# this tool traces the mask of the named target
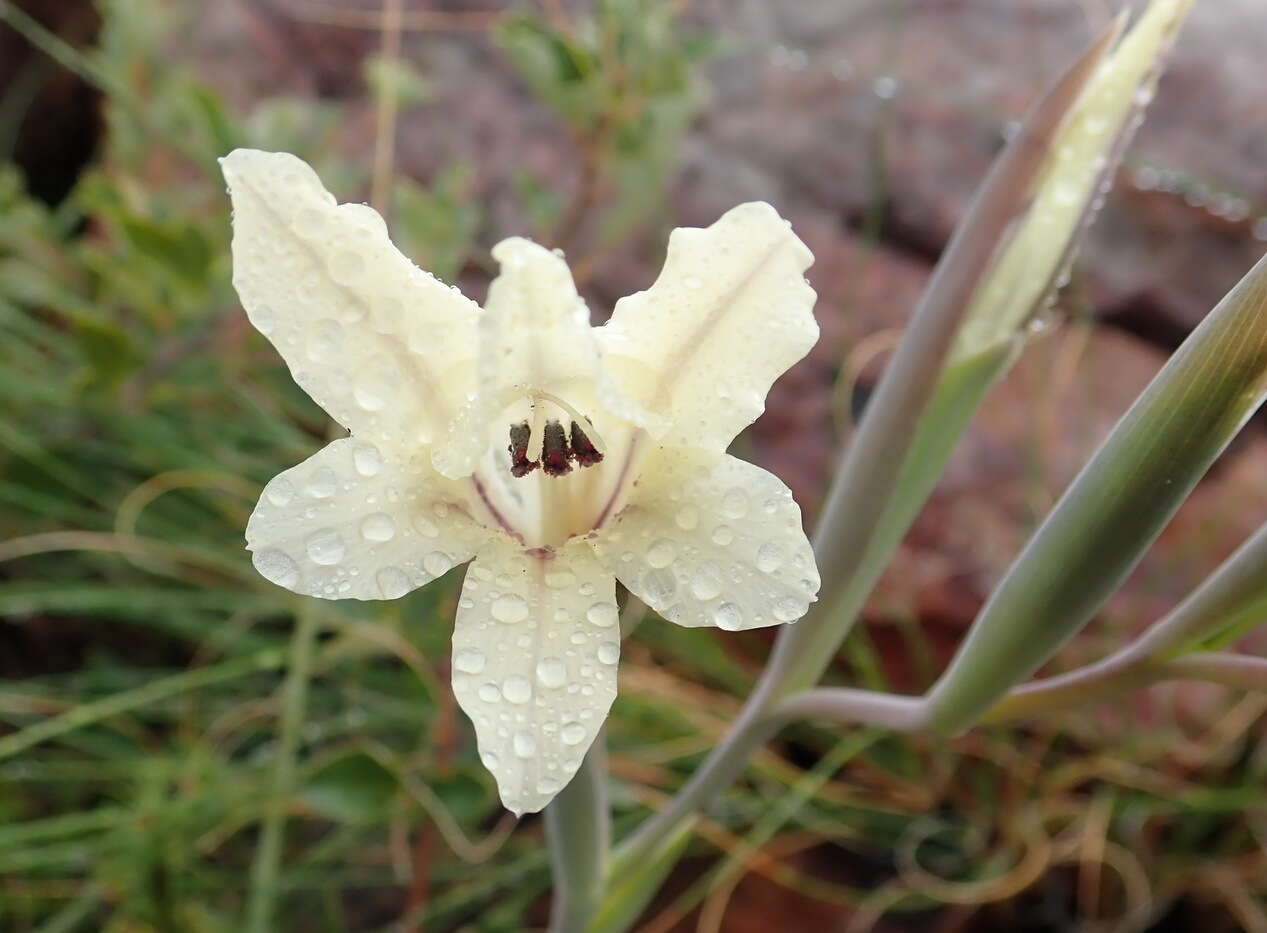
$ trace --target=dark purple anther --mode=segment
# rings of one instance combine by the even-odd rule
[[[603,460],[603,454],[599,451],[577,423],[573,422],[570,429],[571,439],[572,456],[578,464],[583,467],[593,466]]]
[[[542,458],[542,467],[549,476],[562,476],[568,474],[572,469],[570,462],[571,456],[566,433],[560,422],[556,420],[552,420],[546,423],[544,432]]]
[[[514,477],[520,477],[525,476],[540,465],[538,461],[528,459],[527,452],[531,435],[531,429],[526,421],[515,425],[511,425],[509,430],[510,442],[508,449],[511,456],[511,472]]]

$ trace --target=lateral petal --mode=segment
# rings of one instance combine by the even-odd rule
[[[802,617],[816,597],[820,581],[810,544],[802,528],[800,511],[786,486],[775,475],[737,458],[686,448],[664,448],[651,453],[628,505],[591,541],[601,562],[633,593],[666,619],[690,627],[710,625],[734,631],[794,621]]]
[[[459,484],[442,478],[420,461],[407,462],[357,438],[335,440],[302,463],[278,475],[266,486],[247,527],[246,539],[255,567],[269,581],[301,594],[331,599],[394,599],[437,578],[457,564],[469,560],[490,532],[470,517],[470,508]]]

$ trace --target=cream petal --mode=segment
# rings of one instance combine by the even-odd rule
[[[433,463],[444,474],[454,478],[472,473],[491,443],[505,444],[505,438],[488,431],[505,407],[533,392],[547,392],[571,404],[596,405],[623,420],[640,425],[647,421],[643,412],[621,394],[604,369],[587,308],[561,255],[523,238],[509,238],[496,245],[492,252],[502,269],[492,284],[479,323],[478,389],[433,451]]]
[[[773,381],[808,351],[819,335],[812,311],[815,294],[802,275],[814,257],[769,204],[754,201],[731,209],[709,228],[679,228],[671,234],[664,269],[651,288],[619,300],[608,323],[596,331],[608,365],[623,393],[670,425],[666,432],[649,427],[664,444],[724,451],[736,435],[763,412],[765,397]]]
[[[662,448],[651,453],[629,503],[592,541],[600,561],[632,592],[666,619],[690,627],[711,625],[734,631],[798,620],[816,598],[820,582],[812,551],[802,527],[800,511],[786,486],[771,473],[737,458],[686,448]]]
[[[479,307],[413,264],[391,243],[380,215],[364,204],[337,205],[310,167],[292,154],[239,149],[220,160],[234,208],[232,251],[235,286],[250,320],[280,351],[297,383],[341,425],[381,446],[407,449],[440,435],[472,387]]]
[[[469,560],[490,532],[471,518],[461,484],[440,477],[417,460],[407,463],[369,442],[354,437],[334,441],[301,464],[278,475],[265,488],[247,526],[246,539],[255,566],[267,580],[301,594],[333,599],[394,599],[442,575],[455,565]]]
[[[453,640],[453,688],[459,704],[474,724],[481,758],[496,779],[504,806],[518,814],[541,810],[572,778],[602,725],[616,694],[616,668],[619,652],[619,627],[612,575],[599,565],[586,542],[576,538],[555,551],[525,550],[503,536],[496,536],[483,548],[468,569],[458,609]]]

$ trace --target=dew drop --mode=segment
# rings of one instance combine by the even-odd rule
[[[378,411],[385,408],[393,392],[392,387],[385,373],[379,369],[371,367],[362,373],[355,382],[353,388],[353,395],[358,405],[366,411]]]
[[[574,746],[580,744],[585,738],[587,734],[587,730],[585,726],[578,722],[569,722],[564,725],[560,731],[560,737],[564,743],[570,746]]]
[[[349,250],[340,250],[331,257],[329,265],[329,270],[331,277],[341,284],[354,284],[365,271],[365,263],[363,258],[359,253]]]
[[[412,523],[414,529],[420,535],[427,538],[434,538],[439,536],[439,530],[435,523],[422,514],[418,514],[413,518]]]
[[[774,573],[784,563],[784,554],[780,547],[772,542],[767,542],[758,549],[756,556],[756,566],[763,573]]]
[[[515,704],[526,704],[532,696],[532,688],[530,682],[524,677],[517,675],[513,675],[503,680],[501,691],[508,701]]]
[[[385,567],[377,573],[375,579],[383,599],[396,599],[405,595],[411,588],[409,577],[400,569],[395,567]]]
[[[279,476],[269,483],[265,491],[265,495],[271,504],[279,507],[287,505],[294,497],[294,486],[288,479]]]
[[[396,530],[394,521],[387,514],[379,512],[371,514],[363,519],[360,526],[361,535],[368,541],[383,542],[391,540],[395,535]]]
[[[528,607],[526,601],[521,597],[515,594],[507,594],[497,598],[493,603],[490,610],[492,617],[501,623],[512,624],[524,620],[528,615]]]
[[[569,571],[563,570],[558,570],[545,573],[544,581],[547,586],[554,589],[564,589],[572,586],[575,582],[575,575]]]
[[[617,621],[618,615],[615,605],[608,603],[595,603],[589,607],[586,613],[587,620],[592,624],[599,627],[612,627]]]
[[[330,566],[338,563],[345,557],[345,544],[336,530],[326,528],[315,532],[308,537],[306,541],[307,554],[314,563],[325,566]]]
[[[697,527],[699,519],[699,511],[693,506],[688,505],[680,509],[675,516],[675,522],[680,529],[687,530],[692,530]]]
[[[690,586],[692,594],[697,600],[710,600],[720,595],[723,588],[720,569],[715,563],[709,562],[700,566],[691,579]]]
[[[253,554],[252,559],[256,570],[267,580],[279,586],[289,588],[294,586],[299,580],[299,570],[297,564],[287,555],[278,549],[266,549]]]
[[[515,733],[512,742],[513,750],[517,757],[525,759],[533,757],[537,751],[537,743],[535,737],[527,731],[522,730]]]
[[[498,756],[494,753],[490,752],[481,752],[480,757],[482,762],[489,771],[496,771],[500,763]]]
[[[446,553],[438,551],[434,551],[427,554],[423,559],[423,568],[430,575],[434,577],[440,576],[447,572],[452,566],[452,560]]]
[[[486,657],[482,651],[472,648],[464,648],[454,654],[452,664],[454,669],[462,673],[475,675],[482,672],[486,665]]]
[[[323,499],[331,497],[336,493],[338,486],[338,477],[332,469],[326,468],[320,468],[313,472],[307,482],[305,488],[307,493],[315,498]]]
[[[556,657],[547,657],[539,661],[536,666],[536,674],[538,679],[543,686],[554,689],[564,686],[567,678],[567,669],[563,661]]]
[[[313,362],[323,363],[332,361],[339,355],[343,342],[343,330],[341,325],[333,319],[325,319],[315,324],[308,342],[308,355]]]
[[[727,546],[733,542],[734,538],[734,532],[728,525],[719,525],[713,532],[711,538],[714,543],[720,546]]]
[[[619,659],[619,647],[618,643],[613,641],[600,644],[597,650],[598,659],[604,664],[613,665],[617,663]]]
[[[677,582],[672,572],[664,569],[652,569],[643,574],[641,581],[643,591],[642,596],[651,607],[658,610],[668,605],[677,591]]]
[[[653,568],[666,568],[672,563],[675,556],[675,549],[672,541],[662,538],[650,544],[645,555],[646,562]]]
[[[537,792],[544,795],[551,795],[555,794],[560,790],[561,786],[559,782],[551,778],[543,777],[537,782]]]
[[[805,603],[792,597],[784,597],[775,601],[771,610],[774,618],[782,622],[791,622],[800,618],[805,612],[807,608]]]
[[[749,500],[746,492],[738,487],[727,492],[722,498],[721,511],[726,517],[732,519],[738,519],[743,517],[747,514],[749,507]]]
[[[485,683],[480,686],[477,692],[479,699],[486,703],[492,703],[500,701],[501,697],[501,692],[495,683]]]
[[[713,619],[716,625],[723,630],[734,631],[739,629],[743,623],[743,615],[739,607],[732,603],[727,602],[719,605],[713,612]]]
[[[378,474],[383,466],[383,459],[378,449],[372,445],[360,445],[353,452],[353,460],[355,468],[360,475],[370,477]]]

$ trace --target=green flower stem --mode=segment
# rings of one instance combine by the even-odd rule
[[[287,676],[284,684],[279,729],[280,733],[273,766],[272,785],[252,871],[246,925],[247,933],[268,933],[276,928],[274,914],[279,884],[279,870],[288,804],[294,788],[297,755],[305,712],[308,686],[312,673],[314,649],[319,627],[317,613],[304,601],[298,614],[291,642]]]
[[[610,850],[610,813],[607,800],[605,736],[600,733],[573,778],[544,810],[546,836],[551,858],[554,893],[550,929],[551,933],[580,933],[586,929],[601,903],[608,874],[607,869]]]

